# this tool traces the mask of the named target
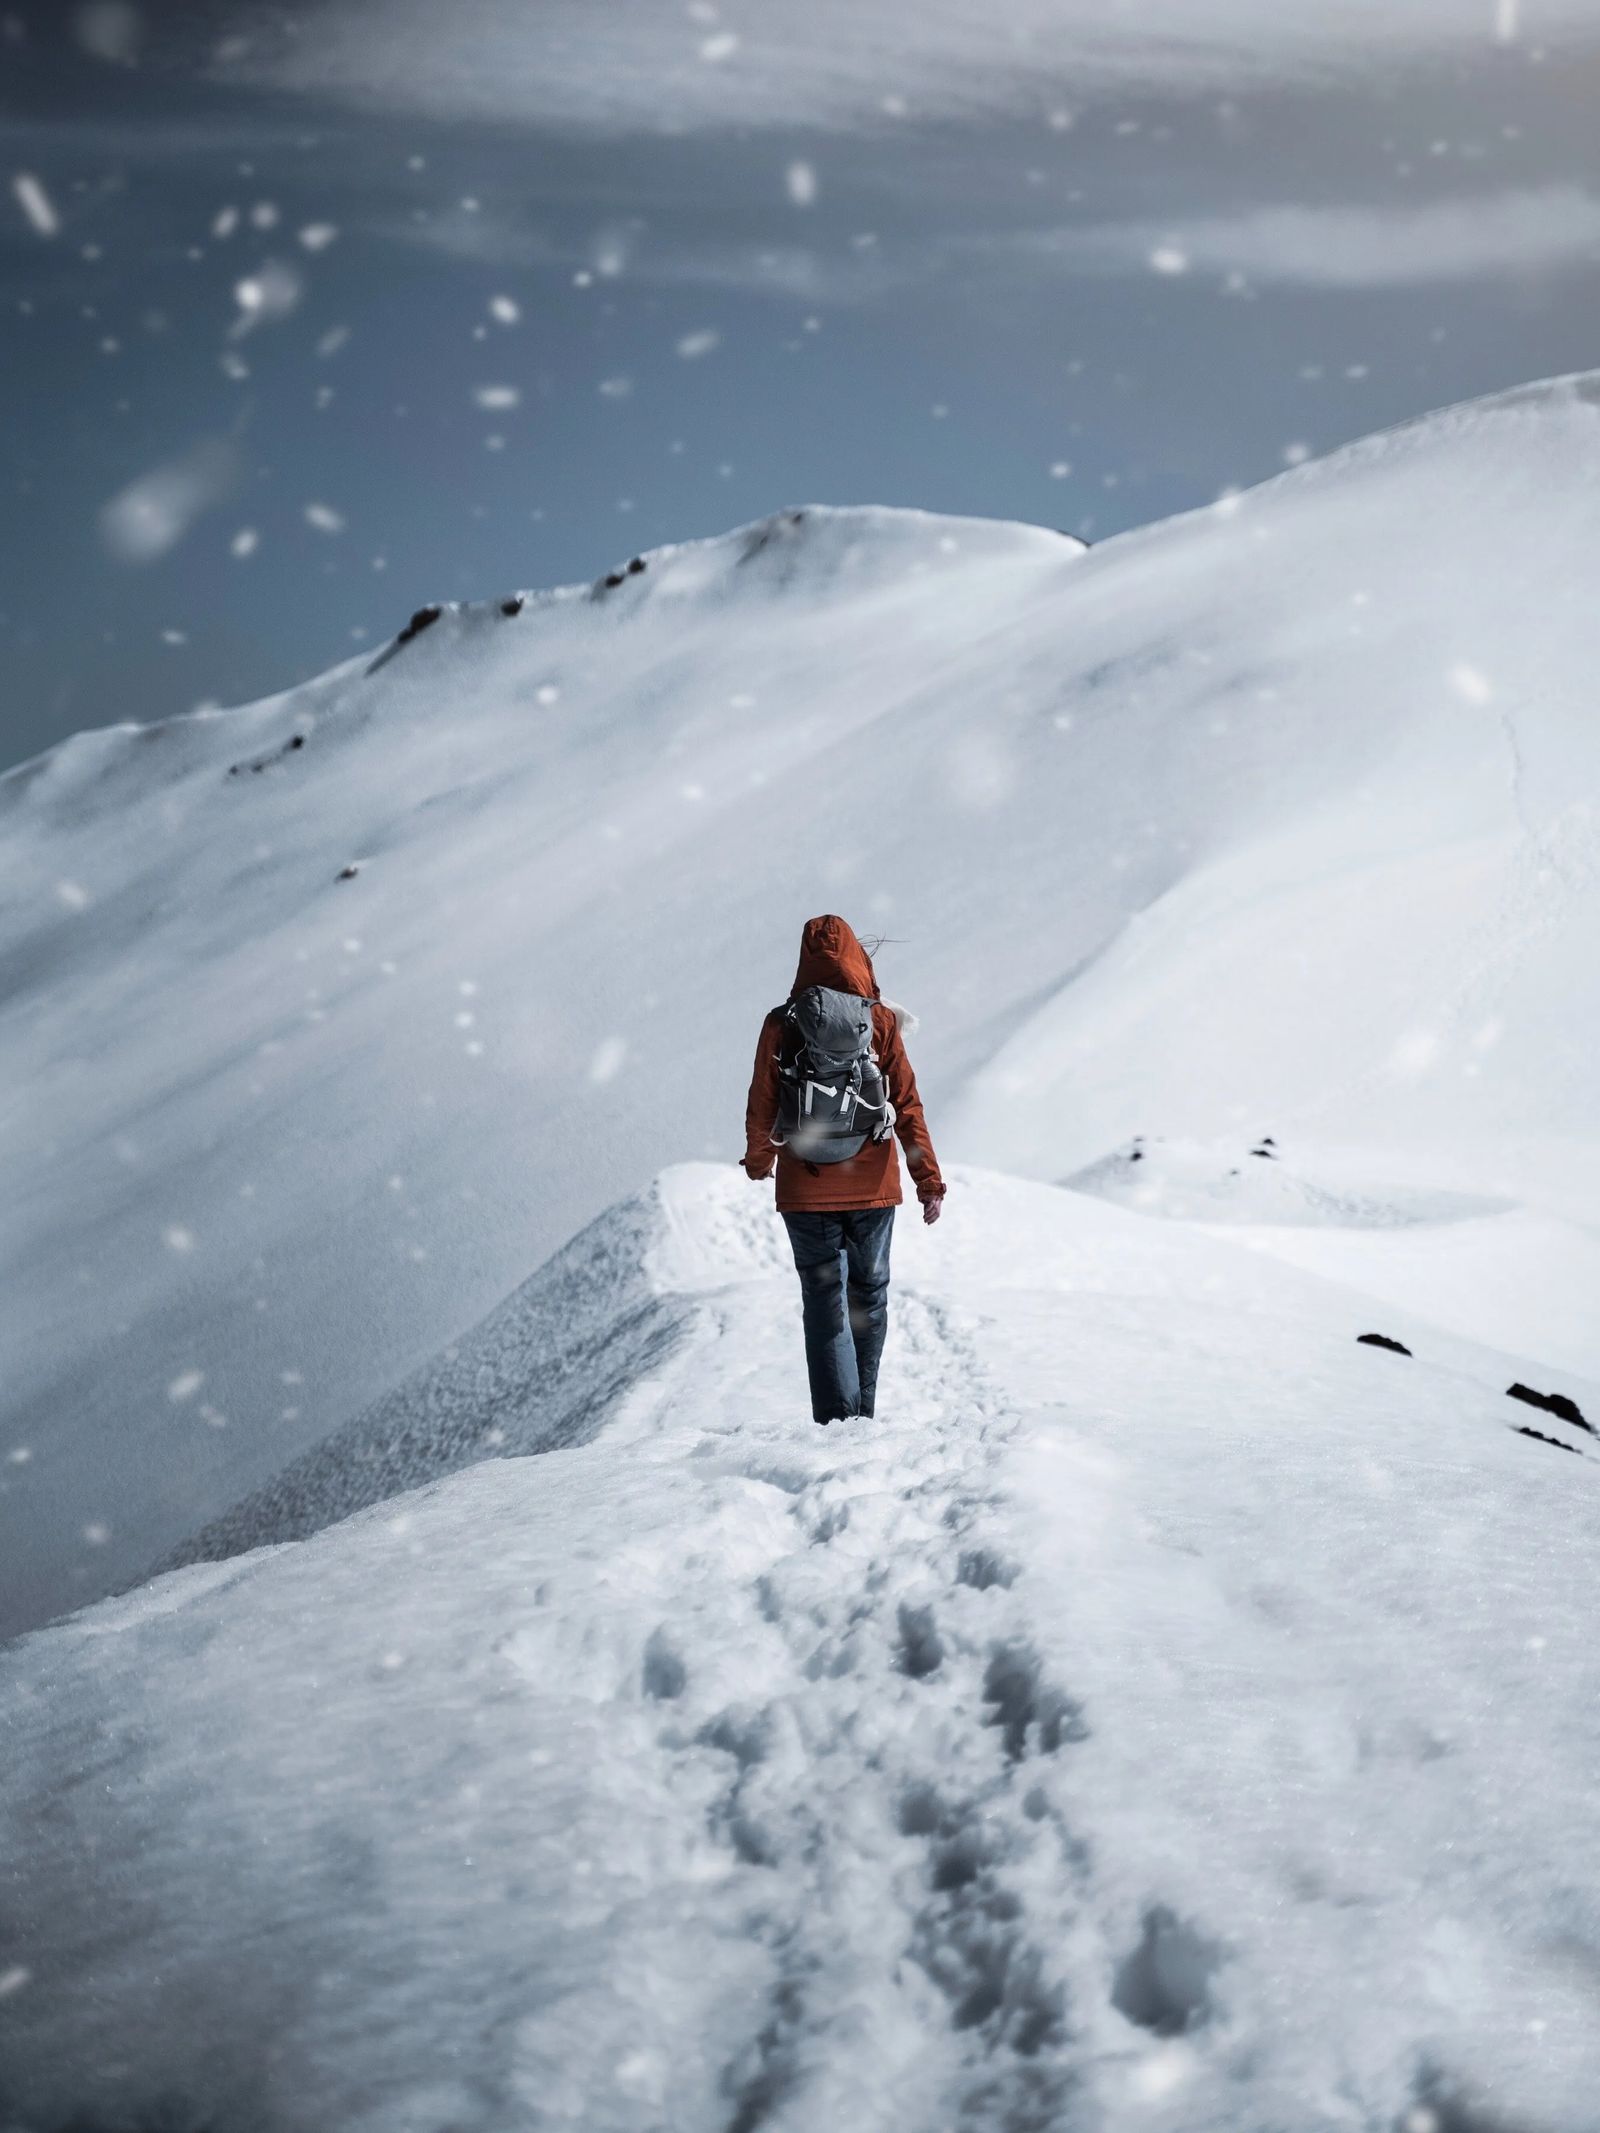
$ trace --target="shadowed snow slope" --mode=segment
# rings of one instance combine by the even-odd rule
[[[609,1209],[484,1321],[400,1386],[171,1553],[162,1568],[229,1557],[261,1545],[305,1537],[336,1520],[490,1456],[524,1456],[586,1441],[617,1414],[643,1374],[663,1363],[693,1319],[696,1296],[706,1287],[777,1259],[780,1237],[764,1199],[748,1191],[734,1199],[693,1191],[685,1209],[686,1170],[666,1173],[646,1197]]]
[[[1588,1453],[1582,1431],[1504,1399],[1523,1362],[1389,1313],[1412,1358],[1362,1345],[1367,1299],[1209,1233],[1039,1184],[957,1167],[945,1223],[901,1230],[882,1420],[817,1431],[806,1420],[793,1281],[771,1206],[725,1166],[687,1165],[581,1239],[500,1318],[530,1324],[629,1237],[647,1266],[628,1293],[683,1314],[597,1438],[533,1458],[492,1459],[295,1544],[174,1572],[0,1653],[3,2123],[24,2128],[214,2126],[236,2133],[518,2133],[531,2126],[597,2133],[1116,2129],[1116,2133],[1382,2133],[1423,2125],[1509,2133],[1592,2133],[1600,2077],[1596,1655],[1587,1613],[1600,1461],[1514,1433],[1523,1419]]]
[[[1600,618],[1582,559],[1600,549],[1600,393],[1582,378],[1459,409],[1355,447],[1229,504],[1083,552],[1040,529],[876,511],[809,511],[651,558],[619,583],[446,612],[370,675],[358,663],[250,709],[82,736],[0,782],[1,1271],[11,1322],[0,1472],[0,1623],[27,1622],[124,1579],[363,1411],[505,1297],[539,1260],[670,1157],[733,1156],[755,1026],[788,981],[799,922],[828,907],[896,938],[880,959],[887,988],[923,1015],[914,1053],[942,1153],[1055,1179],[1145,1132],[1228,1146],[1265,1129],[1292,1136],[1319,1178],[1355,1161],[1387,1186],[1533,1205],[1559,1252],[1597,1202],[1596,674]]]

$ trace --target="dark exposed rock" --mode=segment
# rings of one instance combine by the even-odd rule
[[[1583,1456],[1579,1449],[1527,1426],[1514,1425],[1515,1433],[1568,1451],[1577,1456]]]
[[[1358,1343],[1378,1347],[1409,1357],[1413,1352],[1402,1343],[1390,1337],[1377,1333],[1365,1333],[1357,1337]]]
[[[444,610],[437,604],[427,604],[415,611],[406,625],[398,635],[396,642],[403,645],[410,642],[438,620]]]
[[[445,610],[441,604],[431,603],[417,608],[405,626],[365,669],[366,675],[370,678],[397,655],[399,651],[439,620]]]
[[[242,760],[229,766],[227,775],[234,776],[245,770],[257,774],[269,768],[285,755],[303,748],[306,736],[302,733],[296,732],[277,749],[257,758]]]
[[[1518,1381],[1507,1388],[1507,1396],[1549,1413],[1591,1435],[1600,1434],[1587,1420],[1575,1402],[1569,1397],[1560,1393],[1544,1394]]]

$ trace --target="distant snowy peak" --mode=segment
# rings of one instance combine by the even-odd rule
[[[508,623],[534,624],[552,612],[585,605],[604,609],[609,620],[628,621],[662,603],[695,602],[715,611],[731,602],[840,591],[859,596],[883,587],[915,594],[940,573],[959,574],[973,562],[1054,564],[1088,547],[1072,534],[1014,521],[955,517],[900,507],[807,505],[789,508],[721,535],[667,545],[625,557],[590,581],[540,590],[520,589],[480,600],[423,602],[376,653],[358,654],[297,688],[228,712],[210,707],[142,725],[129,721],[77,735],[0,775],[0,814],[27,795],[36,803],[73,797],[121,760],[131,741],[204,739],[212,755],[227,745],[216,730],[232,731],[241,719],[276,709],[306,721],[347,701],[354,683],[406,679],[423,653],[486,647]],[[247,749],[237,763],[243,773],[259,767]],[[179,769],[191,759],[188,749],[175,749]]]
[[[857,587],[879,581],[914,582],[972,561],[1059,561],[1064,553],[1082,552],[1087,544],[1071,535],[1016,521],[948,516],[910,508],[808,505],[785,510],[717,537],[662,547],[634,560],[644,571],[623,566],[622,578],[648,576],[651,588],[676,596],[770,595],[798,587],[819,591],[834,583]],[[612,571],[588,589],[596,597],[616,588]]]
[[[1302,461],[1243,490],[1227,493],[1217,502],[1117,537],[1104,548],[1133,543],[1213,515],[1223,520],[1298,500],[1307,491],[1323,496],[1343,485],[1356,487],[1370,471],[1405,472],[1429,460],[1453,463],[1458,471],[1489,459],[1514,482],[1518,465],[1547,479],[1546,469],[1565,469],[1555,476],[1559,484],[1600,466],[1600,368],[1518,385],[1413,416]]]
[[[476,644],[510,621],[535,623],[550,612],[580,605],[603,609],[605,619],[625,623],[680,603],[700,607],[712,616],[743,603],[800,598],[867,597],[881,590],[916,597],[940,574],[959,575],[974,563],[1060,564],[1064,557],[1086,552],[1087,543],[1068,533],[1011,521],[954,517],[898,507],[809,505],[786,509],[726,533],[634,553],[586,583],[541,590],[519,590],[485,601],[449,601],[421,606],[365,667],[364,678],[375,678],[426,636],[428,652]]]
[[[1537,428],[1558,429],[1565,435],[1588,432],[1594,449],[1600,452],[1600,369],[1591,369],[1522,384],[1411,417],[1387,429],[1371,433],[1321,458],[1273,479],[1288,483],[1304,481],[1315,468],[1328,469],[1390,455],[1400,448],[1448,446],[1478,435],[1503,437],[1512,425],[1525,432]]]

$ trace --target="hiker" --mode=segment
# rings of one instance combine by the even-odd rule
[[[902,1037],[916,1019],[880,995],[870,957],[845,919],[827,914],[806,922],[792,992],[763,1022],[746,1111],[745,1174],[757,1181],[777,1173],[776,1205],[787,1227],[799,1278],[813,1419],[822,1426],[849,1416],[872,1416],[886,1327],[891,1231],[902,1192],[894,1136],[900,1137],[926,1224],[938,1220],[945,1190]]]

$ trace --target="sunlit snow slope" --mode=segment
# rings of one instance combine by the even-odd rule
[[[1523,1420],[1588,1454],[1592,1438],[1503,1396],[1524,1362],[1389,1309],[1413,1356],[1361,1345],[1366,1298],[1216,1235],[1054,1188],[958,1166],[940,1227],[901,1226],[881,1421],[815,1430],[798,1370],[797,1300],[770,1202],[729,1167],[687,1164],[600,1221],[502,1326],[505,1353],[564,1282],[624,1309],[646,1292],[678,1328],[589,1443],[479,1464],[292,1545],[175,1572],[0,1653],[1,2123],[23,2129],[217,2127],[232,2133],[527,2133],[949,2133],[1593,2133],[1600,2074],[1596,1659],[1589,1611],[1600,1461],[1515,1433]]]
[[[1564,1293],[1597,1203],[1596,717],[1600,622],[1585,560],[1600,548],[1600,384],[1580,378],[1444,414],[1284,477],[1233,503],[1084,553],[1044,530],[871,511],[810,511],[651,559],[617,583],[447,614],[369,677],[359,663],[249,710],[83,736],[0,782],[0,1274],[8,1317],[0,1534],[0,1620],[26,1622],[127,1578],[371,1403],[483,1315],[594,1213],[674,1157],[733,1155],[756,1021],[787,986],[799,922],[828,907],[886,935],[884,982],[924,1018],[913,1047],[942,1152],[1049,1179],[1077,1174],[1141,1132],[1219,1147],[1274,1131],[1329,1190],[1450,1192],[1505,1206],[1539,1239],[1535,1288]],[[1455,1312],[1469,1322],[1499,1256],[1488,1251]]]

